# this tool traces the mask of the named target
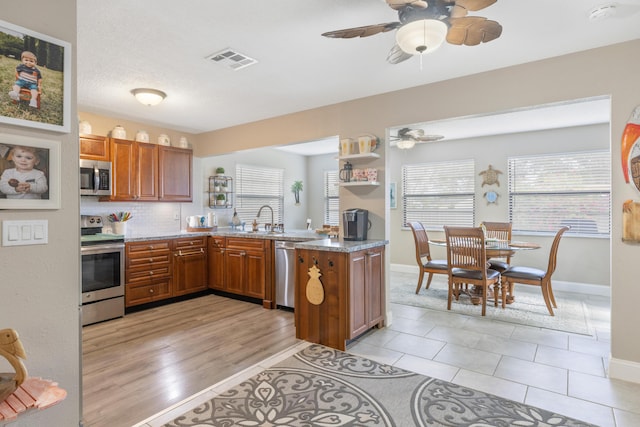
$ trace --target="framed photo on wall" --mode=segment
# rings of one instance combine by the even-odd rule
[[[70,132],[71,60],[71,44],[0,20],[0,123],[5,123],[66,133]]]
[[[0,134],[0,209],[60,209],[60,188],[61,184],[60,173],[60,141],[43,138],[29,137],[5,134]]]

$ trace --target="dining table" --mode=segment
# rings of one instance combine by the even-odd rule
[[[528,250],[535,250],[541,247],[538,243],[522,241],[491,239],[485,239],[485,248],[487,261],[492,258],[503,258],[516,255],[518,252]],[[481,303],[482,290],[478,287],[474,287],[471,292],[471,301],[475,306]],[[429,244],[436,246],[446,247],[447,243],[445,239],[429,239]],[[511,295],[506,300],[507,304],[512,304],[515,300],[515,296]]]

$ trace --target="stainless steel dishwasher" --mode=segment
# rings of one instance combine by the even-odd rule
[[[295,289],[295,250],[294,248],[295,242],[287,241],[275,241],[275,267],[276,289],[276,303],[278,307],[283,307],[294,308],[295,296],[294,287]]]

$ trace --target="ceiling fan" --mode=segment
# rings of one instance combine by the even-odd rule
[[[444,40],[451,44],[472,46],[498,39],[502,32],[502,27],[498,22],[479,16],[467,16],[469,11],[478,11],[493,4],[498,0],[385,0],[388,5],[398,13],[399,22],[391,22],[326,32],[322,36],[333,38],[344,38],[365,37],[397,29],[396,36],[396,45],[392,48],[387,57],[388,62],[396,64],[406,60],[417,54],[428,53],[438,48]]]
[[[401,149],[410,149],[414,147],[416,143],[432,142],[440,140],[445,137],[441,135],[425,135],[423,129],[417,129],[403,128],[398,130],[397,135],[391,135],[390,145],[395,146]]]

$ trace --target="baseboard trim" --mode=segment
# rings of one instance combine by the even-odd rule
[[[609,378],[616,379],[636,383],[640,383],[640,363],[614,358],[611,358],[609,364]]]
[[[573,282],[554,280],[553,283],[553,287],[554,291],[579,293],[584,295],[605,296],[610,296],[610,287],[602,285]],[[417,274],[419,273],[417,265],[390,264],[390,270],[393,272]]]

